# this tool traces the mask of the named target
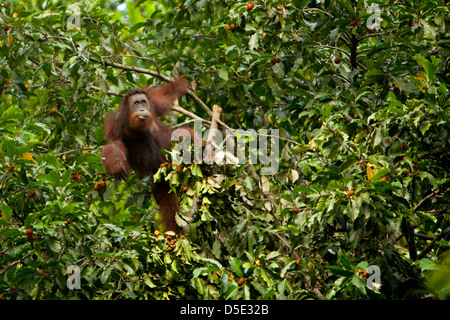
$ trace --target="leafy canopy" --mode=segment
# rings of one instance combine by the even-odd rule
[[[5,1],[0,7],[0,298],[5,299],[366,299],[449,298],[449,272],[449,97],[449,7],[441,0],[411,1],[254,1],[250,7],[248,1],[127,1],[119,5],[114,1],[101,0],[92,2],[42,1]],[[186,226],[186,235],[164,235],[158,230],[155,203],[149,192],[152,177],[141,179],[135,176],[123,182],[104,176],[98,152],[104,144],[103,120],[106,113],[117,106],[123,94],[134,87],[157,85],[179,75],[191,80],[191,93],[179,100],[179,107],[164,120],[172,125],[190,120],[192,115],[211,122],[213,104],[221,107],[220,129],[228,128],[237,135],[253,130],[278,129],[279,143],[278,171],[272,175],[261,175],[262,162],[234,165],[197,163],[177,166],[171,163],[171,155],[153,179],[167,179],[181,200],[180,223]],[[79,266],[80,289],[68,287],[68,266]],[[246,136],[247,147],[253,138]]]

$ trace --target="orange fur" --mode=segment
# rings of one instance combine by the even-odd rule
[[[166,84],[155,88],[131,90],[127,93],[120,104],[119,108],[111,112],[105,119],[105,136],[108,142],[102,151],[102,163],[107,173],[113,175],[117,178],[125,178],[129,176],[132,169],[142,177],[153,174],[157,171],[161,163],[165,161],[165,157],[160,148],[170,149],[171,139],[171,128],[162,123],[158,118],[169,112],[175,99],[188,92],[188,83],[186,79],[178,78]],[[159,208],[161,222],[166,230],[178,232],[178,228],[175,218],[178,206],[178,199],[175,194],[169,193],[170,185],[164,181],[153,184],[152,191]],[[137,94],[144,95],[148,100],[140,98],[134,99],[136,104],[135,109],[140,109],[132,112],[129,103],[130,97]],[[147,105],[146,111],[142,106]]]

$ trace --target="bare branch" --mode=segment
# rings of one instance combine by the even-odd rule
[[[206,159],[204,159],[211,162],[213,158],[212,153],[212,147],[215,143],[215,135],[218,129],[218,120],[220,119],[220,115],[222,111],[222,110],[218,105],[214,105],[213,108],[213,115],[211,121],[211,125],[207,139],[206,148]]]
[[[411,212],[411,213],[416,211],[424,202],[433,197],[437,195],[438,195],[439,191],[440,190],[436,190],[434,191],[425,197],[415,206]]]
[[[317,11],[327,15],[332,18],[333,18],[335,17],[331,14],[323,10],[316,8],[306,8],[301,11],[307,11],[305,12],[312,11]]]
[[[346,51],[340,48],[332,46],[326,45],[315,45],[312,47],[317,48],[331,49],[334,50],[339,51],[345,54],[350,57],[351,57],[350,53],[349,53]]]
[[[419,254],[418,259],[419,260],[425,257],[432,249],[437,241],[441,240],[449,231],[450,231],[448,227],[447,229],[443,231],[433,239],[431,243]]]
[[[159,72],[154,71],[147,69],[132,66],[128,66],[121,64],[105,60],[99,61],[91,55],[89,59],[94,62],[100,64],[117,68],[124,70],[129,71],[146,74],[162,79],[164,81],[169,82],[173,79]],[[194,94],[190,89],[187,94],[210,116],[212,117],[212,112],[206,104]],[[218,122],[222,125],[226,125],[220,121]]]

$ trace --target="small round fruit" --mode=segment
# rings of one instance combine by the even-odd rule
[[[235,29],[235,25],[233,24],[227,24],[226,27],[227,30],[234,31]]]
[[[357,269],[357,273],[364,278],[368,277],[367,276],[367,272],[363,269],[359,269],[358,271]]]

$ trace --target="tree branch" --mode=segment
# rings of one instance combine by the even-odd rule
[[[132,66],[128,66],[121,64],[109,61],[103,60],[100,61],[90,55],[89,59],[90,61],[103,65],[121,69],[124,70],[129,71],[146,74],[162,79],[164,81],[169,82],[173,79],[159,72],[154,71],[147,69]],[[190,90],[188,90],[187,94],[210,116],[212,117],[212,112],[206,104],[200,99],[195,95],[195,93]],[[221,125],[225,125],[222,122]]]
[[[326,45],[314,45],[313,48],[319,48],[330,49],[339,51],[343,53],[349,57],[351,58],[351,54],[344,50],[340,48],[332,46]]]
[[[316,8],[304,8],[306,9],[302,9],[302,11],[307,11],[305,12],[312,11],[317,11],[327,15],[332,18],[333,18],[335,17],[331,14],[323,10]]]
[[[0,275],[2,274],[18,263],[19,263],[24,260],[30,256],[31,256],[31,253],[29,253],[27,254],[21,258],[7,265],[1,270],[0,271]]]
[[[218,105],[214,105],[213,108],[213,115],[211,121],[211,125],[207,139],[206,146],[206,157],[204,160],[208,161],[212,161],[213,160],[212,149],[212,145],[215,145],[215,135],[218,130],[218,120],[220,119],[220,115],[222,111],[222,110]]]
[[[439,191],[440,190],[436,190],[434,191],[425,197],[415,206],[411,212],[412,213],[416,211],[424,202],[433,197],[437,195],[438,195]]]
[[[377,33],[367,34],[359,38],[358,37],[358,42],[366,38],[381,36],[388,35],[388,34],[392,34],[392,32],[398,30],[396,29],[394,30],[392,30],[388,32],[382,33]]]
[[[450,232],[450,228],[448,228],[442,232],[434,238],[430,244],[422,251],[418,257],[419,260],[425,257],[432,249],[437,241],[441,240],[446,234]]]

